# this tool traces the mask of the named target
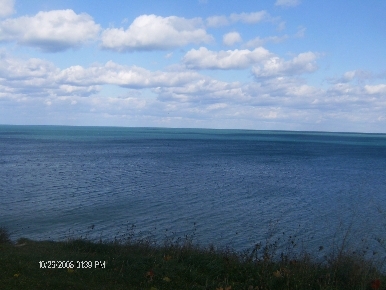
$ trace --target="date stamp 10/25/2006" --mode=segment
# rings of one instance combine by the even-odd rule
[[[51,260],[53,261],[39,261],[39,265],[40,269],[68,269],[66,268],[75,269],[85,269],[106,268],[106,261],[57,261]]]

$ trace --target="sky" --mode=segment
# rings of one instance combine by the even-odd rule
[[[108,1],[90,0],[0,0],[0,124],[199,128],[314,131],[386,133],[386,1],[340,0],[184,0],[145,0],[139,1],[117,0]]]

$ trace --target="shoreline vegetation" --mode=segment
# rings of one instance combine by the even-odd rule
[[[326,255],[323,262],[317,262],[314,254],[295,250],[297,240],[290,235],[286,252],[278,253],[276,243],[258,243],[252,249],[242,252],[236,252],[230,248],[218,249],[214,246],[202,247],[194,243],[194,234],[180,238],[166,237],[162,244],[150,239],[138,239],[131,230],[126,237],[109,242],[88,240],[87,238],[71,238],[65,241],[34,241],[23,237],[15,241],[11,241],[9,233],[6,228],[0,227],[0,289],[146,289],[150,290],[171,289],[198,289],[231,290],[241,289],[254,290],[285,289],[386,289],[386,274],[380,271],[382,266],[367,257],[364,251],[352,252],[344,241],[330,253]]]

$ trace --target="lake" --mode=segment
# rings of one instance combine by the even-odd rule
[[[16,126],[0,125],[0,225],[10,229],[12,239],[20,238],[62,240],[72,237],[109,240],[128,234],[134,223],[137,237],[153,237],[161,242],[166,236],[182,237],[193,234],[196,241],[203,245],[230,246],[237,250],[244,250],[259,242],[272,241],[292,235],[309,251],[317,253],[320,246],[327,248],[335,241],[341,242],[345,233],[349,233],[349,239],[355,243],[369,243],[374,248],[379,247],[373,238],[384,238],[386,207],[386,134],[234,130],[142,128],[45,126]]]

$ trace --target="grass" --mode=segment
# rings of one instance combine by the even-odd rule
[[[281,289],[385,289],[386,277],[368,260],[363,256],[347,252],[342,248],[329,255],[324,262],[315,262],[309,253],[296,254],[290,249],[285,253],[276,254],[276,244],[257,244],[250,251],[236,252],[231,249],[216,250],[214,246],[200,247],[192,243],[192,236],[181,239],[168,239],[161,245],[149,240],[138,240],[132,235],[119,241],[109,242],[94,242],[84,239],[73,239],[61,242],[45,241],[35,241],[23,238],[11,243],[7,229],[0,228],[0,289],[7,289],[186,289],[202,289],[225,290],[246,289],[250,290]],[[92,261],[92,268],[67,268],[64,264],[54,268],[40,268],[39,261],[82,261]],[[95,261],[105,261],[105,268],[95,268]],[[294,245],[293,241],[289,241],[289,246]]]

